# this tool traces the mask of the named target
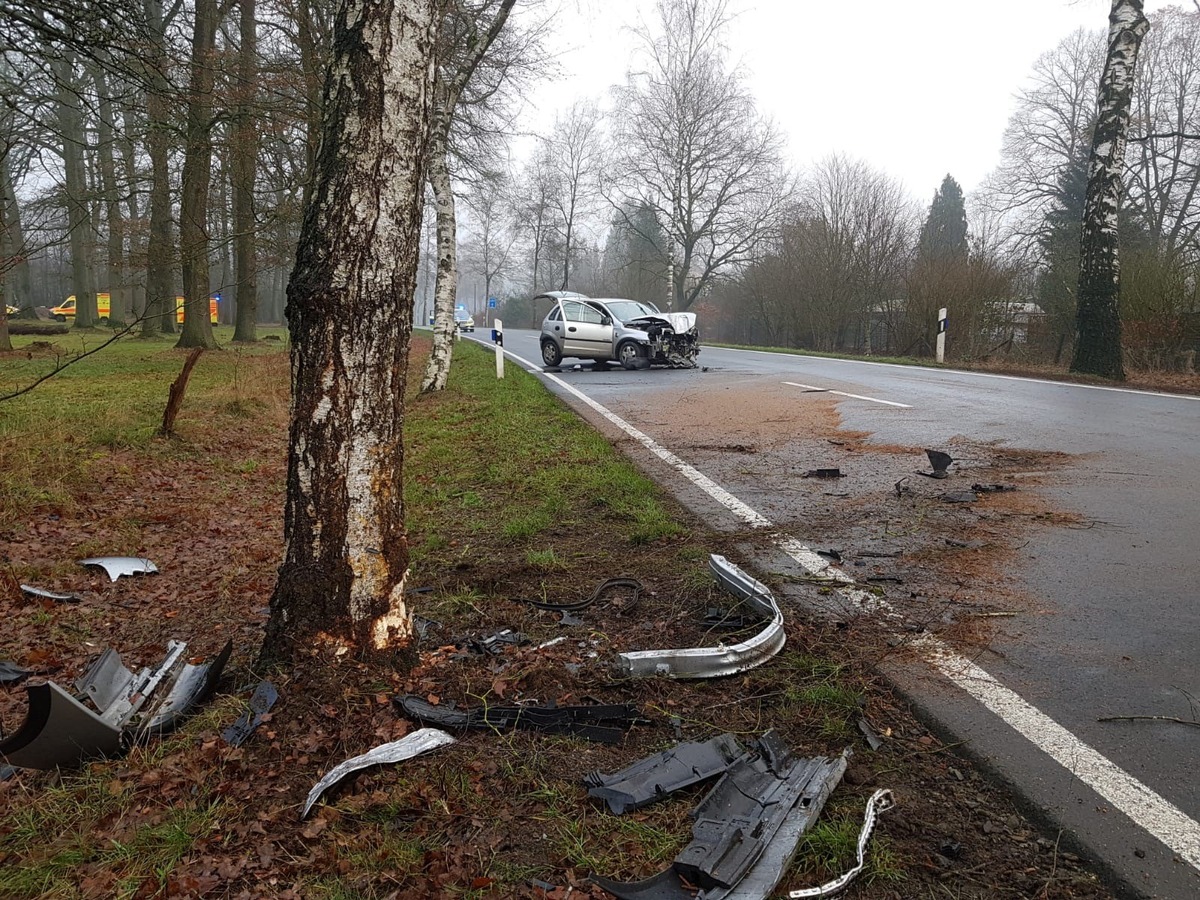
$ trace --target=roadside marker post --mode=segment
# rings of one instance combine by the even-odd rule
[[[946,332],[948,323],[947,318],[947,308],[940,308],[938,314],[938,329],[936,341],[936,359],[937,363],[944,363]]]
[[[498,379],[504,379],[504,367],[503,334],[502,321],[498,318],[494,320],[494,327],[492,331],[492,339],[495,344],[496,358],[496,374]]]

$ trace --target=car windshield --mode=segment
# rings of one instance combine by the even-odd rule
[[[647,315],[658,315],[659,311],[651,305],[637,301],[629,300],[611,300],[604,303],[613,317],[623,323]]]

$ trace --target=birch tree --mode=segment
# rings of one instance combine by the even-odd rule
[[[1143,0],[1113,0],[1109,21],[1108,50],[1099,89],[1097,117],[1092,142],[1083,222],[1077,316],[1077,335],[1071,371],[1124,380],[1121,341],[1118,215],[1124,187],[1123,178],[1126,139],[1138,52],[1149,25],[1143,11]]]
[[[404,646],[412,632],[403,593],[409,560],[402,490],[404,397],[430,123],[438,3],[433,0],[342,0],[335,18],[333,46],[324,93],[322,138],[288,293],[287,314],[292,343],[293,406],[290,433],[285,520],[286,554],[271,601],[263,652],[266,659],[288,658],[296,647],[318,644],[339,653],[382,654]]]
[[[506,23],[516,0],[485,0],[476,6],[459,0],[447,16],[440,36],[429,148],[429,182],[433,192],[437,221],[437,269],[434,305],[433,345],[421,385],[421,392],[444,390],[448,379],[455,333],[454,308],[457,292],[457,220],[450,163],[450,138],[456,112],[465,90]]]

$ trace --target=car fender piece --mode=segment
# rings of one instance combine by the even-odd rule
[[[77,595],[70,593],[65,593],[52,591],[25,584],[20,584],[21,591],[28,596],[36,598],[53,600],[59,602],[78,602],[82,599]]]
[[[422,728],[397,741],[381,745],[365,753],[342,762],[320,779],[309,793],[300,818],[305,819],[313,806],[324,792],[350,774],[370,766],[400,762],[455,742],[451,735],[434,728]]]
[[[147,574],[158,573],[158,569],[154,563],[148,559],[132,557],[105,557],[80,560],[79,564],[85,566],[98,566],[104,569],[114,583],[122,576],[129,576],[137,574]]]
[[[650,804],[672,793],[722,773],[745,753],[732,734],[725,733],[704,742],[683,742],[668,750],[645,758],[618,772],[608,775],[598,771],[587,774],[583,780],[590,796],[605,800],[611,812],[618,815]]]
[[[716,647],[638,651],[619,654],[621,665],[627,674],[635,676],[663,675],[676,678],[709,678],[735,674],[760,665],[778,653],[785,644],[782,613],[770,590],[721,556],[714,554],[710,557],[710,568],[723,588],[741,599],[769,622],[763,630],[746,641],[735,644],[720,644]]]
[[[88,759],[116,755],[121,749],[121,730],[86,707],[52,681],[27,687],[29,706],[27,718],[18,730],[0,743],[0,756],[11,765],[35,769],[53,769],[57,767],[73,767]]]

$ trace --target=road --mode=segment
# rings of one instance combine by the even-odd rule
[[[1023,551],[1013,574],[1028,594],[1056,613],[1039,619],[1035,630],[1017,630],[1000,638],[986,664],[988,673],[1039,712],[1099,753],[1099,794],[1080,783],[1076,748],[1058,748],[1058,763],[1046,751],[1058,732],[1027,728],[1021,716],[1003,721],[966,692],[936,688],[930,673],[899,669],[892,673],[921,705],[1047,816],[1076,834],[1090,857],[1098,859],[1131,895],[1170,898],[1200,897],[1200,729],[1166,722],[1097,722],[1100,716],[1141,714],[1200,719],[1200,565],[1197,561],[1200,484],[1200,398],[1092,387],[982,374],[705,347],[701,358],[708,371],[564,372],[549,386],[577,405],[564,383],[613,410],[637,408],[672,386],[689,382],[704,391],[747,380],[804,391],[816,388],[837,392],[843,428],[868,432],[875,443],[947,447],[953,438],[1071,454],[1071,463],[1044,491],[1057,508],[1076,512],[1088,527],[1051,529]],[[506,351],[532,363],[540,361],[535,332],[507,329]],[[757,495],[754,479],[731,468],[723,473],[720,487],[743,499]],[[1108,760],[1133,784],[1105,775]]]

